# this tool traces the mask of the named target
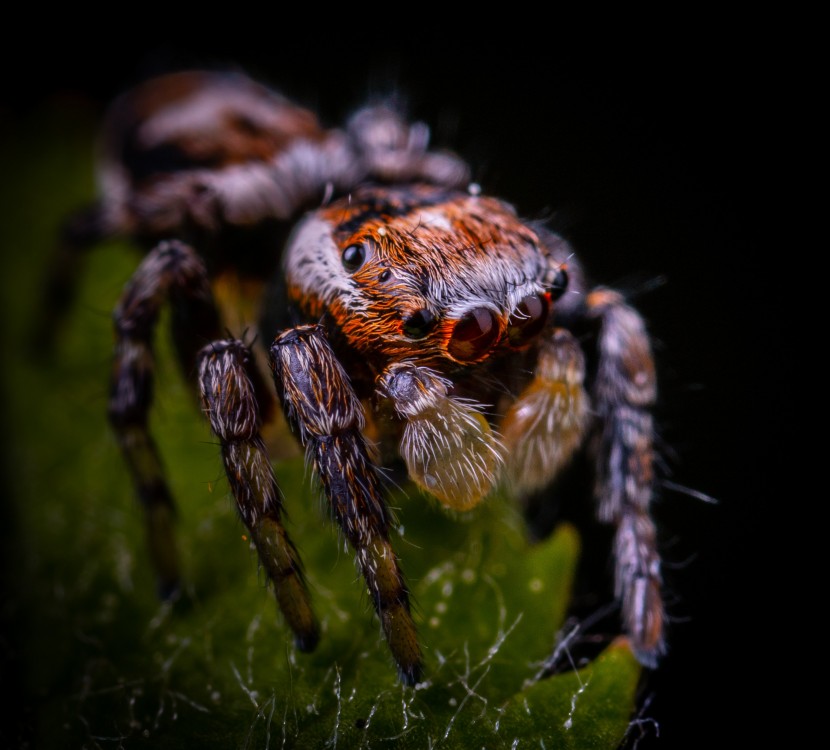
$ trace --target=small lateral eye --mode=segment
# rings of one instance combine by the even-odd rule
[[[569,281],[569,276],[564,265],[559,268],[551,286],[549,290],[551,298],[555,301],[562,297],[567,288]]]
[[[482,358],[494,344],[500,335],[498,320],[494,312],[484,307],[480,307],[467,312],[455,325],[448,346],[448,353],[458,361],[474,361]]]
[[[510,347],[521,347],[528,343],[542,330],[547,322],[550,306],[546,295],[535,294],[526,296],[519,302],[514,312],[509,318],[507,331]]]
[[[406,336],[413,339],[420,339],[425,337],[434,326],[435,318],[433,314],[425,307],[414,312],[403,321],[403,330]]]
[[[345,269],[350,272],[357,271],[364,263],[367,257],[367,251],[364,244],[354,244],[346,247],[343,251],[341,257],[342,262]]]

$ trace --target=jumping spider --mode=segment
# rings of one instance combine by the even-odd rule
[[[460,157],[430,150],[424,124],[408,124],[387,105],[367,106],[354,114],[344,129],[324,129],[312,113],[239,73],[186,72],[159,77],[125,94],[112,105],[101,132],[99,200],[69,221],[52,283],[46,331],[71,297],[72,272],[82,251],[109,235],[128,236],[147,251],[117,305],[109,414],[145,511],[149,546],[163,597],[175,592],[181,579],[173,530],[174,503],[147,423],[153,383],[152,335],[161,305],[170,303],[175,346],[184,372],[194,374],[204,411],[218,440],[230,487],[299,650],[312,651],[320,636],[296,550],[281,521],[281,501],[270,458],[271,437],[283,417],[304,447],[335,519],[352,548],[403,683],[414,684],[422,677],[422,656],[404,577],[389,538],[390,522],[380,472],[393,458],[404,461],[410,480],[450,509],[469,510],[503,482],[518,499],[545,489],[583,446],[594,456],[598,517],[615,526],[616,587],[626,631],[641,663],[652,666],[664,650],[664,615],[655,528],[651,516],[655,374],[648,335],[640,315],[613,289],[589,286],[568,242],[540,224],[521,220],[509,204],[480,194]],[[243,331],[260,330],[258,340],[243,344]]]

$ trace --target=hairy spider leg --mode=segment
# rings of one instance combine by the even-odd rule
[[[407,466],[409,476],[418,486],[438,499],[443,505],[454,510],[465,511],[474,507],[493,489],[503,465],[502,446],[477,404],[449,395],[450,382],[430,369],[404,362],[391,364],[379,377],[377,392],[380,397],[389,399],[396,413],[405,423],[399,451]]]
[[[357,565],[364,578],[383,632],[403,683],[414,686],[422,676],[422,657],[415,624],[411,616],[408,590],[396,555],[389,540],[389,529],[392,519],[383,497],[380,481],[363,434],[364,413],[349,380],[319,326],[307,325],[287,330],[276,337],[270,349],[274,381],[287,419],[299,437],[318,476],[334,518],[355,552]]]
[[[584,355],[574,335],[564,328],[555,328],[550,330],[540,344],[538,358],[533,377],[509,408],[500,426],[500,431],[505,447],[507,482],[519,498],[547,487],[570,461],[583,440],[587,426],[588,400],[584,391],[585,367]]]
[[[319,640],[319,625],[313,612],[309,593],[305,583],[299,555],[281,521],[282,506],[279,489],[269,456],[260,431],[262,418],[255,383],[256,372],[251,352],[242,342],[230,339],[215,342],[202,349],[199,358],[199,383],[203,408],[213,431],[220,438],[222,456],[230,487],[242,519],[249,530],[261,563],[271,584],[279,607],[294,635],[297,647],[302,651],[313,651]]]
[[[654,483],[654,426],[651,411],[656,399],[655,368],[645,324],[639,313],[629,306],[618,292],[604,288],[596,288],[587,295],[587,315],[600,323],[597,370],[592,389],[592,401],[600,429],[592,445],[596,451],[597,477],[595,488],[600,521],[615,524],[615,593],[622,603],[622,617],[636,655],[643,665],[654,667],[665,650],[665,618],[661,592],[661,577],[655,525],[649,513]]]
[[[62,323],[75,300],[87,252],[110,234],[101,205],[96,203],[69,216],[61,228],[60,236],[47,265],[38,306],[33,319],[31,341],[33,346],[32,355],[36,357],[48,356],[54,353],[57,336],[62,329]]]
[[[161,307],[168,300],[173,308],[174,327],[178,328],[176,340],[207,341],[217,338],[219,323],[204,265],[198,255],[189,247],[178,241],[162,242],[146,256],[127,284],[114,314],[115,342],[108,407],[108,415],[129,468],[145,514],[146,532],[150,557],[156,573],[159,593],[162,598],[169,598],[177,593],[180,585],[180,570],[174,529],[175,507],[156,444],[148,430],[148,414],[152,404],[155,366],[152,339]],[[187,365],[189,350],[178,348],[183,367]]]

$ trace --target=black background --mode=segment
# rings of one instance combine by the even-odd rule
[[[2,117],[17,117],[50,97],[102,107],[115,93],[153,73],[177,67],[236,65],[317,110],[328,125],[338,123],[367,97],[395,86],[408,102],[410,114],[431,124],[435,144],[454,148],[470,161],[483,188],[515,204],[526,217],[549,217],[571,239],[595,280],[630,292],[654,336],[661,386],[658,414],[668,480],[717,499],[714,505],[666,486],[653,510],[661,525],[671,622],[671,651],[647,687],[650,698],[631,743],[641,748],[750,747],[779,722],[766,698],[774,692],[780,612],[787,597],[780,585],[784,531],[771,536],[761,525],[785,512],[779,484],[785,467],[780,447],[793,440],[786,427],[792,382],[781,319],[782,245],[774,259],[763,252],[777,207],[770,197],[772,169],[782,144],[773,117],[789,106],[785,85],[762,43],[708,31],[646,44],[623,36],[611,47],[590,36],[566,52],[556,35],[530,43],[514,37],[507,48],[494,36],[423,34],[416,44],[389,32],[391,21],[378,19],[350,38],[293,40],[284,24],[270,41],[243,36],[211,45],[191,34],[169,42],[69,34],[59,42],[6,60]]]

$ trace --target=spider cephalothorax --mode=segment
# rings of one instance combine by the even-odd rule
[[[407,124],[388,107],[368,107],[354,115],[345,130],[323,129],[312,114],[244,77],[188,72],[149,83],[121,99],[106,122],[101,199],[69,227],[64,260],[108,233],[152,241],[116,312],[116,347],[109,412],[146,511],[151,552],[164,595],[176,590],[180,576],[171,521],[173,503],[147,423],[153,375],[151,336],[161,303],[170,300],[177,351],[187,372],[195,371],[203,409],[219,441],[231,490],[299,649],[312,650],[320,637],[298,555],[281,521],[282,505],[267,440],[276,395],[286,421],[303,446],[337,524],[351,546],[402,680],[412,685],[422,676],[422,656],[407,587],[392,544],[382,476],[388,456],[401,458],[412,481],[450,509],[468,510],[503,483],[518,498],[547,489],[580,449],[594,460],[599,518],[615,526],[616,585],[627,633],[641,662],[652,666],[664,648],[664,620],[655,527],[648,511],[652,496],[654,369],[648,336],[640,315],[611,288],[590,288],[569,243],[540,224],[521,220],[511,206],[467,184],[468,168],[457,156],[429,151],[425,126]],[[251,346],[240,340],[249,327],[275,319],[292,320],[290,327],[265,326]],[[265,295],[265,288],[282,286],[285,294]]]
[[[529,226],[520,222],[510,207],[492,198],[422,185],[395,188],[365,188],[303,220],[287,249],[285,267],[290,299],[311,318],[324,312],[341,331],[351,349],[377,365],[412,357],[443,370],[478,363],[498,354],[525,347],[546,324],[552,299],[561,296],[567,275],[562,245],[547,249]]]

